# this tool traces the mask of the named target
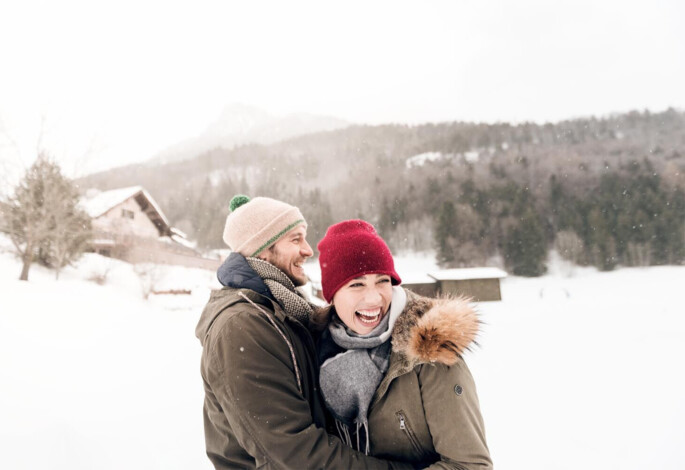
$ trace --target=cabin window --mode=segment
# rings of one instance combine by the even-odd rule
[[[134,212],[130,210],[124,209],[122,209],[121,215],[123,218],[134,219]]]

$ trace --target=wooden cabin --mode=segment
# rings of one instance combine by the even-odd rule
[[[92,245],[92,251],[135,264],[148,262],[153,263],[179,265],[213,270],[218,268],[220,260],[203,257],[186,238],[185,234],[171,225],[159,206],[148,192],[139,185],[102,192],[90,190],[79,203],[91,217],[94,235]]]

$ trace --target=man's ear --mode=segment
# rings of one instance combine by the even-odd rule
[[[259,259],[269,262],[271,262],[273,250],[272,249],[273,245],[265,249],[256,256]]]

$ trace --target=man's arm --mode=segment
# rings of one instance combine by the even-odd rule
[[[396,464],[366,456],[346,446],[338,439],[327,434],[325,430],[315,426],[308,403],[298,390],[289,349],[282,337],[261,313],[243,311],[214,326],[218,331],[212,332],[210,359],[207,370],[209,382],[241,446],[255,458],[257,467],[264,468],[388,469],[395,468],[412,468],[405,464]]]

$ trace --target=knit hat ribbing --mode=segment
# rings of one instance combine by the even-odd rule
[[[299,209],[281,201],[264,197],[258,197],[251,199],[242,195],[237,195],[232,199],[230,204],[232,211],[227,218],[223,235],[223,239],[230,248],[246,257],[255,257],[265,249],[277,242],[287,232],[300,225],[307,225],[305,220]]]
[[[352,279],[368,274],[385,274],[391,277],[393,286],[401,283],[401,279],[395,271],[393,257],[387,245],[374,229],[372,225],[362,220],[347,220],[329,227],[324,237],[317,246],[319,253],[323,294],[326,301],[330,303],[336,292],[344,285]]]

